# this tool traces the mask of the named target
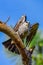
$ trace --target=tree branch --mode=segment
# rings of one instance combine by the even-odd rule
[[[22,41],[18,34],[12,29],[5,24],[1,22],[0,23],[0,31],[6,34],[10,37],[11,37],[11,39],[15,42],[14,45],[15,43],[22,57],[24,64],[24,65],[28,65],[29,61],[28,63],[28,56],[27,55],[25,46],[24,46]]]

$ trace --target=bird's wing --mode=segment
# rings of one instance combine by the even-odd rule
[[[26,18],[26,16],[22,16],[15,26],[14,25],[14,29],[13,27],[14,31],[18,31],[19,26],[23,24],[25,22]]]
[[[39,24],[40,23],[36,23],[32,25],[30,30],[30,34],[28,35],[26,39],[28,43],[30,43],[34,37],[37,31]],[[26,47],[28,45],[27,43]]]
[[[10,39],[2,43],[6,49],[7,49],[12,52],[16,52],[14,53],[19,54],[19,52],[15,44],[11,44],[11,41],[13,40]]]

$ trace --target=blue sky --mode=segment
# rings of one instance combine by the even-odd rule
[[[26,15],[27,16],[27,20],[29,20],[31,24],[38,22],[39,22],[39,29],[42,30],[43,30],[43,0],[0,0],[0,20],[4,22],[7,20],[8,16],[10,16],[10,19],[8,23],[6,24],[10,26],[11,25],[13,27],[22,15]],[[1,60],[0,58],[0,65],[4,65],[2,64],[7,65],[13,65],[13,64],[9,62],[11,61],[7,59],[3,49],[3,47],[1,43],[6,39],[6,36],[2,33],[0,33],[0,52],[1,50],[0,56]],[[16,62],[14,62],[15,64],[16,65]]]

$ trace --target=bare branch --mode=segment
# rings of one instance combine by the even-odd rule
[[[17,33],[12,29],[5,24],[1,22],[0,25],[0,31],[6,34],[10,37],[11,37],[11,39],[16,43],[14,43],[17,47],[22,57],[22,58],[24,65],[32,65],[30,64],[28,63],[32,60],[28,57],[31,57],[27,55],[30,53],[28,52],[23,44],[22,40],[21,39]],[[27,51],[27,52],[26,53],[26,51]],[[29,59],[30,59],[30,60],[29,61]]]
[[[10,19],[10,15],[5,22],[5,25]]]

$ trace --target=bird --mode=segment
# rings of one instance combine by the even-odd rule
[[[13,30],[17,33],[18,33],[18,34],[22,40],[23,39],[26,37],[26,41],[30,43],[34,37],[37,31],[39,24],[40,23],[36,23],[32,25],[31,26],[30,22],[26,21],[26,16],[22,16],[15,26],[14,26]],[[9,51],[14,52],[18,54],[20,54],[15,44],[12,43],[14,43],[12,39],[11,38],[9,39],[8,40],[3,42],[2,45],[3,43],[4,47],[8,49]],[[27,45],[28,45],[28,44],[27,43]]]

